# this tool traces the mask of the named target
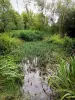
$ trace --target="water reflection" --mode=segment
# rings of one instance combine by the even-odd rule
[[[22,62],[24,67],[23,68],[24,73],[24,77],[23,92],[24,100],[52,100],[50,94],[52,94],[52,92],[49,86],[48,85],[47,81],[48,75],[45,67],[44,69],[43,67],[41,68],[38,67],[38,59],[36,56],[33,60],[29,60],[25,58],[25,60],[24,58]]]

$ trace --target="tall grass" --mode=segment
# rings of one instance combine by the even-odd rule
[[[52,87],[58,96],[59,100],[75,100],[75,56],[73,59],[72,57],[70,63],[65,62],[67,61],[61,60],[60,64],[57,69],[57,73],[55,73],[51,76],[50,77],[49,81],[49,85],[52,86]]]

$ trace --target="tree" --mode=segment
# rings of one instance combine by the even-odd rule
[[[33,29],[40,30],[46,30],[46,29],[48,26],[48,18],[42,13],[38,13],[40,14],[35,14],[33,18],[34,18],[33,23]]]
[[[24,29],[24,24],[23,19],[21,15],[19,15],[19,13],[13,10],[11,14],[13,15],[11,17],[13,22],[15,26],[16,31],[17,30]]]
[[[11,5],[9,1],[10,0],[0,0],[0,31],[5,31],[6,29],[6,25],[8,24],[9,20],[9,13],[10,9],[12,9]]]
[[[31,11],[30,10],[27,14],[27,12],[23,12],[22,15],[24,23],[24,29],[28,29],[41,30],[46,30],[46,29],[48,26],[48,19],[43,13],[35,14]]]
[[[29,7],[31,3],[33,0],[23,0],[25,11],[26,12],[28,13],[29,11]]]
[[[18,13],[19,12],[14,11],[9,1],[10,0],[0,0],[0,32],[8,31],[16,29],[24,29],[23,19],[22,18]]]
[[[70,10],[72,11],[68,12],[65,18],[64,22],[63,26],[64,24],[64,31],[67,35],[71,37],[75,37],[75,10]]]
[[[23,17],[24,27],[24,29],[30,29],[33,25],[33,12],[31,11],[27,11],[29,12],[23,12],[21,16]]]
[[[27,29],[28,18],[28,14],[25,12],[23,12],[21,16],[22,16],[24,24],[24,29]]]
[[[42,13],[46,10],[45,9],[47,1],[45,0],[36,0],[34,1],[38,3],[37,4],[39,8],[38,8],[41,14]]]
[[[63,24],[65,20],[65,16],[66,17],[68,12],[70,12],[70,10],[74,8],[74,2],[73,4],[72,0],[58,0],[57,5],[57,12],[56,12],[59,17],[58,21],[59,25],[59,33],[61,36],[62,37],[63,37],[65,33],[64,32],[64,26],[63,25],[65,24]]]

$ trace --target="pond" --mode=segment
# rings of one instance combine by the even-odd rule
[[[49,70],[45,68],[47,67],[43,68],[45,67],[39,67],[38,60],[38,59],[36,56],[33,60],[25,59],[27,58],[23,59],[22,63],[23,63],[24,78],[23,88],[22,86],[23,94],[23,100],[53,100],[51,94],[52,96],[52,91],[48,84],[48,79],[50,72],[49,74],[47,70]]]

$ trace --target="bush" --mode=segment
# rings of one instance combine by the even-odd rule
[[[21,100],[20,87],[22,84],[23,75],[21,74],[23,74],[21,68],[22,67],[18,65],[20,60],[22,60],[21,57],[22,59],[21,55],[23,55],[19,52],[22,50],[20,50],[22,43],[23,42],[19,39],[10,37],[8,34],[9,33],[2,33],[4,34],[0,34],[0,100],[7,100],[11,99],[12,100],[12,99],[17,100]],[[16,53],[12,53],[16,51],[17,51]]]
[[[64,45],[63,43],[64,50],[67,50],[65,51],[71,55],[73,55],[75,52],[75,39],[70,38],[66,36],[65,38],[64,36]]]
[[[19,96],[20,94],[18,94],[19,90],[21,84],[22,86],[22,80],[23,76],[21,72],[21,66],[20,66],[15,63],[13,58],[10,57],[12,56],[1,56],[0,59],[0,99],[3,100],[7,100],[4,98],[9,98],[7,97],[8,93],[10,98],[11,97],[12,98],[13,97],[14,99],[15,97],[14,93],[15,94],[16,94],[17,97],[17,93]],[[12,97],[10,96],[12,95]]]
[[[73,37],[73,39],[67,36],[66,36],[63,38],[60,37],[60,35],[55,34],[51,36],[47,38],[47,36],[45,40],[47,43],[51,43],[56,44],[60,46],[62,46],[63,50],[66,51],[66,54],[71,55],[75,54],[75,39]]]
[[[15,65],[14,59],[10,56],[1,56],[0,59],[0,73],[1,77],[3,77],[7,79],[5,80],[10,80],[14,81],[14,79],[19,78],[21,78],[22,74],[21,76],[19,69],[20,69],[20,65],[19,67],[16,63]]]
[[[50,76],[49,83],[51,87],[52,85],[52,87],[57,94],[58,94],[58,98],[61,100],[75,100],[75,56],[73,59],[72,57],[70,63],[67,62],[63,60],[60,61],[60,65],[58,66],[57,71],[56,73],[52,74],[52,76]]]
[[[6,33],[4,34],[0,34],[0,54],[8,53],[12,51],[14,49],[18,47],[21,43],[21,41],[15,38],[13,38],[9,37]]]
[[[11,37],[16,37],[23,40],[28,41],[36,41],[44,39],[43,38],[44,33],[39,31],[35,31],[34,29],[34,31],[30,30],[20,30],[16,31],[13,31],[9,33]]]
[[[45,41],[49,42],[48,43],[61,44],[63,44],[63,40],[60,36],[60,35],[55,34],[53,35]]]

